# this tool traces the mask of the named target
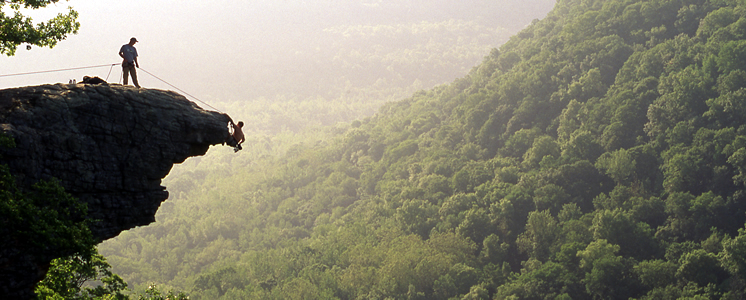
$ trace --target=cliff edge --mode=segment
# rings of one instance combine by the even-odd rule
[[[153,222],[155,214],[162,201],[167,200],[168,192],[159,183],[169,172],[174,163],[182,163],[187,157],[203,155],[211,145],[221,144],[229,135],[226,125],[230,119],[226,114],[204,110],[177,93],[151,89],[140,89],[120,85],[56,84],[0,90],[0,129],[15,140],[16,148],[0,149],[0,163],[7,164],[20,186],[27,187],[41,180],[57,178],[66,191],[88,205],[88,219],[96,220],[91,226],[94,237],[100,241],[116,236],[122,231]],[[36,282],[47,272],[44,262],[22,262],[7,253],[23,253],[23,249],[7,249],[13,245],[5,244],[0,255],[0,294],[26,298]]]

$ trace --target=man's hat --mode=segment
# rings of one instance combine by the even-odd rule
[[[136,38],[134,37],[133,37],[129,40],[132,41],[138,42]]]

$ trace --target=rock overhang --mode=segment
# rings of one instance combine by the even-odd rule
[[[101,241],[115,236],[125,230],[154,222],[156,212],[161,203],[168,198],[168,193],[160,183],[175,163],[180,163],[189,157],[205,154],[211,145],[222,144],[229,135],[227,125],[231,118],[223,113],[205,110],[175,92],[152,89],[140,89],[121,85],[55,84],[0,90],[0,130],[15,140],[16,148],[0,148],[0,164],[7,164],[21,189],[27,188],[39,181],[56,178],[68,193],[87,204],[88,214],[94,239]],[[15,299],[30,299],[34,297],[33,286],[44,277],[51,260],[72,253],[48,253],[43,257],[27,255],[29,249],[21,249],[19,244],[5,241],[0,249],[0,294]]]

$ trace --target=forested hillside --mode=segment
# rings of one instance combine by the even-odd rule
[[[133,284],[160,283],[189,293],[193,299],[674,299],[678,298],[743,299],[746,287],[746,148],[746,5],[739,1],[657,0],[560,0],[552,12],[491,52],[477,68],[451,84],[416,93],[407,100],[385,105],[375,116],[330,129],[329,138],[320,137],[317,144],[293,147],[283,159],[270,163],[251,157],[222,153],[184,164],[165,182],[173,196],[160,209],[157,224],[131,231],[99,248],[120,275]]]

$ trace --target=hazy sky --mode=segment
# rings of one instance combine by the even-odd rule
[[[305,49],[323,29],[339,25],[434,22],[452,19],[467,19],[504,27],[522,28],[534,18],[543,18],[556,0],[468,0],[464,1],[424,0],[385,1],[381,0],[248,0],[244,1],[226,0],[139,0],[117,1],[101,0],[93,1],[73,0],[68,2],[62,1],[53,6],[34,12],[34,21],[41,21],[71,5],[79,14],[80,29],[78,35],[72,35],[52,49],[35,47],[28,51],[23,44],[13,57],[0,56],[0,75],[111,64],[122,62],[116,52],[134,35],[140,42],[136,44],[141,68],[208,102],[218,98],[227,101],[241,100],[243,83],[253,81],[252,88],[260,87],[262,78],[273,73],[272,81],[283,76],[282,72],[293,72],[293,66],[282,66],[283,57]],[[109,82],[120,82],[121,67],[116,66],[34,75],[0,77],[0,88],[62,82],[74,78],[79,80],[85,75],[107,78]],[[139,75],[141,85],[150,88],[174,89],[141,71]]]

